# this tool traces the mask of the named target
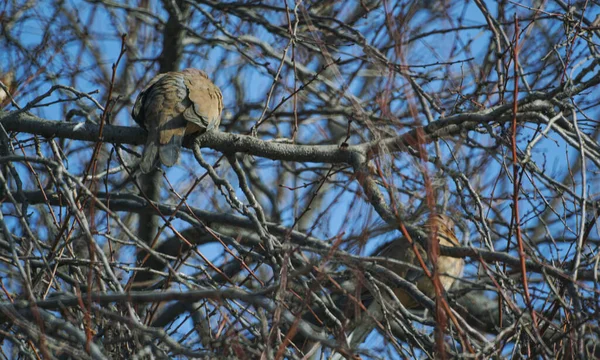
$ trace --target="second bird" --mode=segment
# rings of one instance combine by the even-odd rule
[[[140,164],[140,168],[143,173],[148,173],[156,167],[159,162],[167,166],[173,166],[178,160],[184,136],[192,134],[201,134],[209,130],[217,129],[220,123],[223,106],[221,90],[208,78],[206,73],[197,69],[189,68],[178,72],[170,72],[157,75],[137,97],[132,112],[132,116],[137,123],[148,131],[148,136]]]

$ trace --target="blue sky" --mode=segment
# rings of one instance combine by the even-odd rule
[[[96,97],[102,104],[107,86],[97,83],[98,73],[89,48],[82,49],[80,43],[72,41],[63,44],[60,55],[47,49],[40,51],[38,61],[48,67],[42,76],[33,76],[30,68],[18,65],[16,53],[0,52],[0,69],[4,71],[16,65],[17,78],[22,80],[17,100],[22,105],[49,89],[54,84],[68,84],[67,74],[73,65],[89,70],[77,76],[75,86],[84,92],[101,91]],[[262,68],[252,66],[248,58],[247,66],[240,67],[235,52],[226,51],[219,47],[202,46],[207,52],[206,56],[190,55],[185,58],[194,66],[207,70],[222,89],[225,101],[224,122],[239,110],[230,81],[235,76],[241,78],[240,83],[245,92],[244,102],[263,105],[273,77]],[[468,45],[470,52],[454,50],[454,34],[436,36],[416,41],[405,59],[407,64],[414,65],[463,60],[474,56],[473,64],[483,63],[489,38],[482,28],[460,32],[461,41]],[[330,212],[315,229],[314,235],[326,239],[341,233],[359,232],[366,226],[381,223],[378,215],[363,200],[357,201],[354,193],[359,188],[355,182],[348,187],[353,191],[340,195],[334,190],[324,199],[324,204],[333,204]],[[107,72],[116,60],[121,46],[119,28],[126,25],[121,10],[111,14],[102,9],[93,10],[87,2],[69,1],[70,6],[77,11],[78,17],[92,35],[103,35],[104,39],[95,43],[102,56],[102,65]],[[538,164],[546,164],[549,176],[557,179],[563,177],[578,158],[577,149],[568,146],[554,134],[542,139],[533,150],[533,160]],[[44,41],[46,32],[59,33],[64,25],[60,20],[50,24],[46,21],[53,8],[50,3],[43,2],[31,12],[36,15],[19,27],[18,34],[24,45],[32,49]],[[508,198],[511,183],[501,164],[503,154],[498,154],[498,161],[489,165],[481,178],[470,180],[474,183],[490,184],[498,180],[499,197],[505,198],[493,204],[507,219],[511,211],[511,202]],[[459,84],[444,76],[448,67],[457,73],[468,67],[469,63],[458,63],[440,67],[433,80],[426,85],[425,90],[435,93],[443,89],[460,89],[467,92],[478,84],[470,83]],[[302,205],[309,196],[307,191],[299,190],[285,194],[282,204],[284,224],[291,225],[295,216],[303,210]],[[326,119],[317,118],[300,129],[299,143],[315,144],[329,139],[324,131]],[[74,102],[33,109],[32,113],[48,119],[63,120],[66,109],[77,108]],[[473,2],[465,2],[465,8],[456,10],[465,13],[465,26],[485,24],[485,20]],[[181,167],[170,170],[169,178],[177,183],[189,180],[186,172],[180,170],[187,165],[194,166],[194,159],[189,153],[182,158]],[[290,134],[290,124],[279,125],[278,130],[269,122],[261,128],[266,131],[264,139],[277,135]],[[576,235],[579,224],[570,222],[567,227],[556,224],[552,236]],[[129,114],[128,105],[112,119],[114,124],[135,126]],[[380,11],[375,11],[360,22],[359,31],[370,33],[370,25],[384,14]],[[362,53],[360,46],[342,46],[339,57],[343,61]],[[597,169],[592,164],[588,164],[588,191],[596,195]],[[415,173],[413,160],[399,157],[395,161],[396,166],[410,175]],[[275,177],[274,168],[281,165],[269,160],[255,159],[260,163],[265,163],[267,168],[259,173],[266,178]],[[201,250],[212,258],[221,258],[221,245],[209,245]],[[365,82],[360,77],[350,83],[347,92],[359,95]],[[539,248],[539,255],[556,258],[562,256],[552,252],[557,249],[550,243]],[[291,179],[283,185],[294,187],[318,178],[322,173],[300,179]],[[524,201],[520,203],[523,218],[536,217],[533,206]],[[445,160],[450,160],[450,152],[455,150],[455,142],[442,143],[441,148]],[[405,107],[405,98],[399,98],[390,104],[392,113],[401,112]],[[382,241],[398,235],[394,233],[371,240],[365,250],[365,254]],[[248,52],[254,61],[264,62],[259,47],[249,47]],[[389,82],[393,93],[402,91],[403,79],[396,77]],[[210,207],[209,200],[200,193],[192,202],[195,206]],[[519,135],[521,139],[528,139],[535,135],[537,129],[530,127],[522,130]],[[522,37],[523,45],[535,49],[535,40],[525,32]],[[524,177],[522,186],[529,191],[533,191],[538,182]],[[445,24],[428,24],[421,29],[422,33],[450,26]],[[574,172],[574,192],[581,193],[581,175]],[[265,31],[257,30],[253,35],[264,40],[273,40]],[[149,48],[141,57],[156,57],[160,49]],[[378,45],[383,33],[366,38],[370,44]],[[573,77],[585,67],[576,63],[568,72]],[[287,71],[283,82],[289,86],[293,85],[293,72]],[[472,137],[487,145],[492,141],[486,134]],[[72,160],[89,158],[89,151],[81,151]],[[278,104],[281,98],[280,93],[268,104],[271,109]],[[213,160],[219,155],[206,148],[204,155]],[[470,224],[471,240],[476,241],[478,237],[473,224]],[[338,78],[333,80],[341,89],[348,78]],[[495,244],[501,251],[505,246],[505,239],[499,239]],[[276,71],[278,63],[270,59],[269,71]],[[49,102],[65,96],[56,93],[44,101]],[[585,113],[597,119],[597,111],[594,107]],[[476,275],[477,269],[473,265],[466,270],[469,275]],[[519,9],[522,18],[532,14],[528,9]],[[312,61],[302,65],[318,70],[316,62]],[[467,150],[458,149],[457,157],[470,155]],[[259,107],[251,113],[257,119],[263,109]],[[198,19],[191,26],[201,28],[205,23]],[[573,204],[565,203],[560,211],[574,208]],[[358,143],[362,134],[356,134],[350,143]],[[487,4],[495,13],[496,3],[488,0]],[[121,94],[133,100],[137,94],[137,90],[131,94]],[[528,32],[529,23],[523,21],[521,28]],[[409,180],[398,180],[398,187],[407,184]],[[278,52],[283,50],[279,42],[273,45]],[[399,195],[400,201],[409,201],[409,196]],[[365,104],[366,108],[377,109],[377,104]],[[202,182],[201,188],[210,189],[210,183]],[[135,70],[141,75],[144,66],[138,65]],[[281,109],[291,111],[291,101]],[[83,145],[67,141],[67,145],[77,147]],[[575,52],[583,51],[583,45],[577,45]],[[25,184],[30,190],[35,188],[35,183]],[[346,210],[351,207],[357,210],[349,215]],[[454,168],[459,170],[465,163],[458,163]],[[536,59],[521,59],[525,64]],[[556,50],[562,54],[566,51],[564,47]],[[177,227],[184,227],[183,222],[176,222]],[[348,177],[340,176],[339,180],[348,181]],[[244,199],[243,194],[238,190],[238,198]],[[156,65],[148,77],[156,72]],[[560,85],[555,83],[546,85],[551,87]],[[433,154],[434,145],[428,147]],[[535,73],[527,78],[534,80]],[[370,92],[380,92],[379,87]],[[455,188],[451,181],[447,186]],[[510,81],[507,88],[513,89]],[[593,91],[586,96],[595,96]],[[371,218],[365,220],[367,212]],[[18,168],[25,173],[25,167]],[[101,243],[104,237],[97,237]]]

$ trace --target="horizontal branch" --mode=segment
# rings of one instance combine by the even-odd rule
[[[252,136],[242,135],[216,131],[202,134],[200,140],[203,147],[208,147],[224,153],[245,153],[274,160],[327,163],[349,163],[353,151],[364,151],[361,146],[343,147],[335,145],[305,145],[285,144],[272,141],[264,141]],[[100,126],[89,122],[78,123],[46,120],[27,113],[8,113],[0,111],[0,124],[9,132],[16,132],[33,134],[50,138],[54,137],[95,142],[101,140],[108,143],[140,145],[145,143],[147,135],[146,131],[139,127],[129,127],[110,125],[105,125],[103,129],[103,139],[98,138]],[[184,146],[191,148],[192,142],[188,141]]]
[[[276,291],[278,286],[272,286],[257,293],[252,293],[239,289],[201,289],[184,292],[180,291],[172,291],[158,292],[154,291],[118,293],[96,293],[77,295],[66,295],[56,296],[50,299],[32,302],[28,301],[0,302],[0,313],[5,314],[21,309],[28,310],[34,308],[39,308],[49,310],[57,310],[67,307],[79,307],[82,303],[87,304],[89,300],[98,305],[104,305],[112,303],[118,303],[122,304],[129,303],[135,304],[174,301],[184,301],[190,303],[205,299],[220,301],[225,300],[237,300],[251,304],[256,307],[264,309],[270,312],[281,310],[281,314],[284,320],[290,324],[296,324],[299,332],[312,340],[319,341],[332,348],[337,348],[338,344],[324,333],[315,331],[314,327],[307,321],[300,319],[288,310],[282,309],[272,300],[264,295]]]
[[[252,229],[253,225],[250,221],[244,218],[229,214],[209,212],[189,206],[178,209],[173,205],[159,204],[155,204],[163,214],[170,214],[193,225],[198,225],[192,220],[197,218],[206,224],[227,224],[246,229]],[[459,258],[483,259],[488,262],[499,262],[514,267],[520,266],[520,259],[503,252],[498,252],[468,247],[454,247],[440,246],[441,255]],[[102,201],[106,201],[111,210],[138,213],[155,211],[144,198],[131,194],[111,194],[108,198],[106,193],[100,192],[96,196]],[[290,235],[292,240],[296,245],[303,246],[303,250],[324,254],[330,254],[331,247],[325,242],[297,231],[290,231],[286,226],[269,223],[269,229],[277,235]],[[550,275],[561,281],[571,282],[569,275],[556,267],[537,260],[528,259],[526,263],[528,270],[537,273]],[[60,206],[61,202],[58,194],[46,192],[46,199],[40,191],[23,192],[29,204],[50,203],[55,206]],[[365,260],[363,256],[352,255],[338,249],[336,253],[345,259],[357,264]],[[581,273],[580,280],[594,280],[593,272],[586,270]],[[407,226],[409,232],[419,241],[419,229]]]
[[[27,113],[12,112],[12,113],[5,112],[0,110],[0,123],[7,132],[29,133],[35,135],[43,136],[47,138],[53,138],[55,137],[94,142],[99,141],[98,135],[100,130],[100,126],[91,122],[71,122],[46,120]],[[139,145],[145,143],[146,135],[144,130],[138,127],[128,127],[122,126],[106,125],[103,130],[104,136],[104,141],[112,143]]]
[[[397,136],[366,142],[361,144],[344,146],[332,145],[310,145],[288,144],[272,141],[261,140],[252,136],[215,131],[203,134],[199,139],[203,147],[207,147],[225,153],[245,153],[274,160],[339,164],[354,164],[358,158],[367,159],[382,152],[403,152],[410,148],[417,149],[417,144],[429,144],[437,139],[452,137],[494,122],[509,121],[502,117],[510,108],[504,105],[478,112],[459,114],[435,121],[423,127],[417,127]],[[142,128],[111,125],[105,125],[103,129],[103,138],[99,139],[100,126],[89,122],[78,123],[46,120],[25,112],[5,112],[0,110],[0,124],[8,131],[33,134],[50,138],[55,137],[94,142],[101,141],[118,144],[141,145],[145,143],[147,134]],[[545,111],[550,105],[545,101],[529,99],[523,99],[520,107],[527,111]],[[183,146],[191,148],[192,142],[188,140]]]

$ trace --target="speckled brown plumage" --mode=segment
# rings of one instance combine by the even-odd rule
[[[140,164],[140,168],[143,173],[148,173],[157,166],[159,162],[167,166],[173,166],[178,160],[184,136],[192,134],[199,134],[219,127],[223,105],[221,92],[217,86],[212,83],[205,72],[197,69],[190,68],[177,72],[172,72],[156,75],[138,96],[132,111],[132,116],[137,123],[148,131],[148,136]]]

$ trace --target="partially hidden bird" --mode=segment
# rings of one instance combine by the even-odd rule
[[[5,87],[10,91],[14,90],[15,85],[15,79],[14,77],[15,75],[13,71],[9,71],[4,73],[0,73],[0,82],[2,82]],[[2,106],[5,101],[8,97],[8,93],[1,87],[0,88],[0,109],[2,109]]]
[[[140,164],[140,170],[144,173],[149,173],[161,163],[169,167],[174,165],[178,160],[184,137],[193,134],[198,135],[210,130],[217,129],[220,123],[223,106],[222,94],[219,88],[212,82],[204,71],[192,68],[188,68],[181,71],[168,72],[155,76],[139,94],[132,110],[132,118],[149,133]]]
[[[374,251],[373,256],[376,256],[398,260],[398,263],[388,263],[383,265],[399,276],[416,285],[422,293],[430,298],[435,299],[435,288],[432,281],[424,272],[414,269],[422,267],[410,242],[406,239],[401,237],[383,245]],[[383,317],[382,305],[372,297],[368,292],[362,296],[364,302],[371,302],[367,309],[368,315],[355,320],[352,332],[348,335],[349,346],[352,348],[362,343],[374,328],[377,321],[381,321]],[[425,229],[430,235],[435,227],[439,245],[450,247],[461,246],[455,234],[455,224],[447,215],[435,214],[425,225]],[[465,265],[464,259],[440,255],[437,259],[437,266],[440,282],[446,292],[462,274]],[[402,305],[408,309],[416,309],[421,307],[420,303],[412,297],[409,293],[391,283],[388,284]],[[416,249],[426,264],[430,264],[428,254],[420,243],[416,243]],[[330,358],[335,360],[343,358],[337,353]],[[385,301],[392,301],[389,297],[382,292]]]
[[[405,238],[399,238],[388,243],[375,250],[374,255],[382,257],[391,258],[420,268],[421,266],[416,254],[411,245]],[[430,235],[434,227],[435,228],[440,245],[449,247],[460,246],[460,243],[455,234],[455,225],[451,218],[442,214],[436,214],[429,222],[425,224],[425,229]],[[413,268],[396,264],[389,264],[385,266],[398,275],[417,286],[420,291],[427,296],[433,299],[435,296],[435,289],[431,280],[423,271],[418,271]],[[461,276],[464,266],[464,259],[446,256],[439,256],[437,260],[437,267],[441,283],[445,290],[449,290],[457,278]],[[411,309],[420,307],[420,305],[415,299],[402,289],[397,288],[393,291],[400,301],[406,308]],[[428,254],[420,244],[416,242],[416,247],[423,260],[428,263]]]

